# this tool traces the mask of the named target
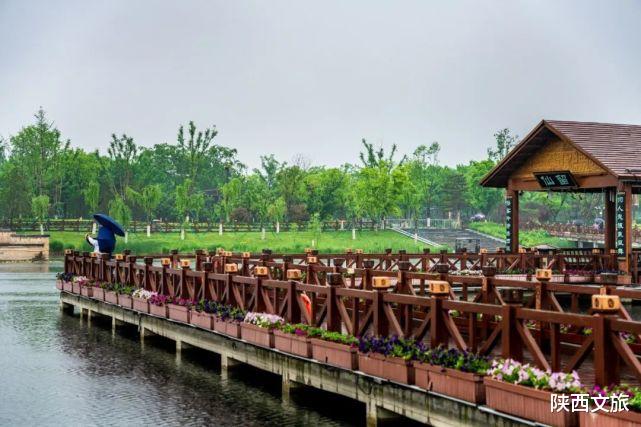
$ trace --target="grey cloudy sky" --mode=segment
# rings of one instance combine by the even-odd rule
[[[217,143],[237,148],[243,162],[255,167],[261,154],[273,153],[283,160],[300,153],[314,164],[336,165],[356,159],[362,137],[379,144],[397,143],[403,152],[411,152],[417,145],[438,140],[442,146],[441,161],[452,164],[483,157],[495,131],[506,126],[522,136],[542,118],[615,122],[641,124],[641,2],[635,1],[415,1],[106,1],[0,1],[0,134],[6,137],[30,121],[38,106],[42,105],[73,145],[105,150],[111,132],[126,132],[142,145],[174,141],[178,124],[193,119],[200,125],[218,125]]]

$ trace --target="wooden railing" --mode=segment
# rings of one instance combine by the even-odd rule
[[[588,309],[581,312],[578,299],[596,294],[609,294],[641,302],[641,290],[605,285],[578,285],[550,282],[515,280],[497,277],[495,266],[485,266],[482,276],[457,275],[451,262],[437,264],[433,273],[430,268],[419,270],[413,260],[418,254],[383,255],[343,254],[337,259],[329,255],[316,255],[318,262],[307,262],[309,255],[279,255],[264,253],[257,257],[172,253],[169,265],[157,265],[158,256],[137,257],[129,254],[121,261],[105,256],[98,258],[76,252],[65,255],[65,271],[84,276],[99,282],[126,283],[170,296],[194,300],[209,299],[240,307],[247,310],[277,314],[292,323],[301,322],[358,336],[368,333],[379,335],[393,334],[427,341],[431,346],[446,345],[485,354],[531,361],[543,369],[570,371],[579,368],[588,360],[593,364],[594,379],[584,379],[604,386],[619,381],[622,369],[641,382],[641,365],[638,360],[641,350],[641,323],[633,320],[624,307],[614,313],[603,313]],[[430,295],[425,284],[434,279],[446,280],[452,285],[449,295]],[[390,277],[392,288],[374,289],[371,282],[374,276]],[[301,280],[284,280],[287,270],[298,269],[304,274]],[[238,274],[223,273],[225,264],[237,264]],[[558,300],[561,295],[569,296],[571,304],[566,310]],[[256,266],[268,266],[265,277],[254,274]],[[303,295],[311,301],[311,310],[305,310]],[[621,336],[622,332],[635,336],[633,343]],[[178,267],[181,260],[190,260],[189,266]]]

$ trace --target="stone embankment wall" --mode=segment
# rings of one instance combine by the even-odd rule
[[[45,260],[49,258],[49,235],[19,235],[9,231],[0,231],[0,262]]]

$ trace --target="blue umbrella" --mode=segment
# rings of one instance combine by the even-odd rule
[[[102,214],[94,214],[93,216],[96,221],[102,226],[107,229],[110,230],[117,235],[121,236],[125,236],[125,232],[121,225],[108,215]]]

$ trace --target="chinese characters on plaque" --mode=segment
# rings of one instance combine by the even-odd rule
[[[624,192],[618,192],[616,195],[616,219],[615,223],[616,237],[616,249],[618,257],[622,257],[626,256],[626,205],[626,200]]]
[[[557,172],[534,173],[535,177],[539,183],[542,188],[551,189],[555,189],[574,188],[578,187],[577,183],[572,174],[568,171],[561,171]]]
[[[512,197],[506,197],[505,202],[506,226],[506,234],[505,241],[506,251],[510,251],[512,247],[513,231],[513,214],[512,216],[514,204]]]

